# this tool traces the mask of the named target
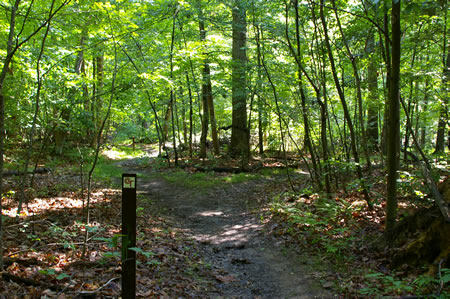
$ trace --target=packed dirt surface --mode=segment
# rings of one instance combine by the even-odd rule
[[[216,186],[205,189],[184,186],[169,182],[158,174],[150,170],[140,169],[133,169],[132,163],[124,163],[120,166],[129,172],[136,172],[140,177],[138,185],[138,193],[152,201],[154,206],[160,209],[162,216],[170,218],[175,225],[193,237],[199,243],[203,260],[210,265],[216,279],[216,290],[212,290],[208,295],[213,298],[224,296],[226,298],[318,298],[330,297],[331,295],[321,288],[310,276],[311,266],[308,257],[300,255],[284,247],[281,242],[272,237],[258,216],[258,197],[267,184],[274,184],[276,179],[261,179],[238,183]]]

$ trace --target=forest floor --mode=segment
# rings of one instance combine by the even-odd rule
[[[390,249],[382,243],[384,211],[382,196],[384,186],[383,173],[376,169],[372,171],[372,194],[381,194],[372,211],[368,209],[351,177],[344,180],[345,190],[337,192],[331,201],[312,191],[310,180],[297,159],[289,172],[298,192],[292,192],[279,159],[267,158],[252,161],[252,172],[233,173],[239,166],[239,162],[227,159],[193,160],[183,158],[178,168],[169,167],[167,160],[160,158],[151,146],[141,145],[135,150],[127,144],[103,152],[94,174],[90,200],[90,223],[85,225],[86,179],[81,180],[80,167],[87,173],[90,160],[80,165],[79,152],[55,160],[50,154],[43,164],[52,168],[51,172],[37,174],[32,188],[26,188],[24,209],[16,218],[20,176],[5,177],[3,205],[3,244],[5,265],[0,282],[0,298],[88,298],[94,294],[101,298],[119,298],[121,293],[121,202],[120,177],[123,172],[137,173],[137,279],[136,296],[141,298],[307,298],[401,296],[405,295],[448,294],[450,269],[440,267],[432,276],[422,275],[425,269],[401,260],[398,269],[390,268],[390,261],[405,245]],[[400,215],[409,211],[417,200],[408,198],[399,202]],[[408,175],[408,187],[421,183]],[[400,238],[414,241],[418,231]],[[12,164],[14,160],[8,157],[7,163]],[[225,168],[232,172],[221,172]]]
[[[187,185],[182,182],[171,182],[164,178],[162,173],[156,173],[147,169],[133,168],[133,161],[129,160],[121,163],[121,167],[128,172],[136,172],[140,177],[137,191],[145,198],[149,198],[153,204],[145,208],[157,209],[179,229],[198,242],[200,257],[210,268],[215,279],[214,287],[204,292],[208,297],[245,298],[299,298],[330,297],[331,293],[322,288],[319,282],[313,277],[314,271],[313,261],[306,255],[301,255],[287,248],[270,233],[270,228],[265,225],[261,214],[269,194],[272,194],[281,180],[285,181],[284,177],[263,178],[229,184],[218,184],[207,187]]]
[[[248,174],[201,173],[191,169],[180,170],[167,167],[161,158],[156,158],[153,151],[145,148],[142,156],[131,158],[112,158],[105,167],[102,163],[90,196],[90,224],[86,226],[83,219],[87,196],[85,188],[81,188],[77,162],[58,161],[58,165],[52,165],[52,172],[36,175],[33,188],[27,188],[25,194],[26,202],[20,215],[16,218],[20,176],[8,176],[5,180],[6,195],[3,200],[4,230],[4,257],[5,266],[0,283],[0,298],[75,298],[96,295],[101,298],[116,298],[120,296],[121,199],[120,184],[120,172],[134,172],[138,174],[137,245],[137,285],[136,294],[138,298],[166,297],[201,298],[306,298],[331,296],[329,281],[321,279],[325,287],[318,280],[328,269],[310,256],[298,253],[284,246],[281,238],[275,238],[272,232],[273,225],[268,223],[263,214],[275,193],[284,188],[286,179],[276,171],[274,176],[263,176]],[[85,250],[83,244],[86,231],[88,240]]]

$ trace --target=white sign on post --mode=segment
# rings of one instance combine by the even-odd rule
[[[123,180],[123,188],[128,189],[133,189],[137,188],[135,186],[135,177],[124,177]]]

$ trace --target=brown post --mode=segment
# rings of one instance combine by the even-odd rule
[[[127,299],[135,298],[136,288],[136,252],[129,249],[136,246],[136,174],[122,174],[122,298]]]

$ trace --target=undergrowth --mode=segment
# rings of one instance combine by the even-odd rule
[[[412,295],[430,298],[449,298],[450,294],[448,287],[450,280],[450,270],[445,268],[440,269],[437,273],[431,276],[420,271],[413,273],[389,270],[384,252],[377,252],[376,248],[383,248],[384,244],[383,233],[384,209],[381,204],[375,204],[375,209],[371,212],[365,203],[356,192],[347,195],[339,194],[330,199],[315,193],[310,189],[306,189],[299,193],[286,192],[275,197],[270,205],[270,214],[273,222],[277,223],[275,233],[285,238],[287,243],[329,262],[336,273],[334,285],[335,292],[345,296],[359,297],[407,296]],[[404,194],[410,194],[419,189],[412,186],[404,189]],[[399,180],[417,181],[417,178],[406,175]],[[403,215],[400,209],[399,214]]]

